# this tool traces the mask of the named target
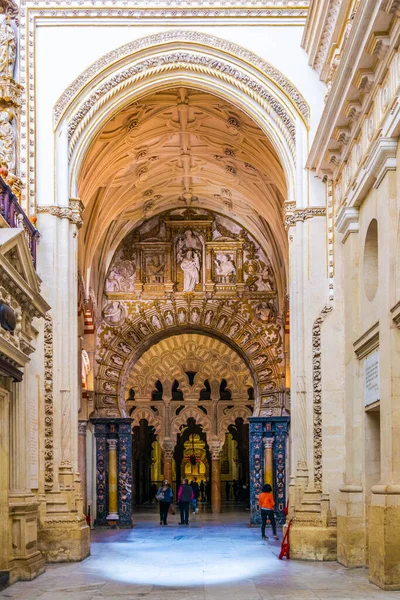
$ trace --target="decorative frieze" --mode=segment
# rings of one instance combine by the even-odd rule
[[[287,228],[293,226],[298,222],[303,222],[316,216],[326,216],[326,207],[308,207],[296,209],[292,212],[287,211],[285,217],[285,225]]]
[[[83,225],[82,215],[84,206],[80,199],[70,199],[69,206],[67,207],[59,206],[57,205],[37,206],[37,213],[50,214],[57,217],[61,219],[67,219],[74,224],[79,228]]]

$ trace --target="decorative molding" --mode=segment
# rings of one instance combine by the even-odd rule
[[[18,23],[17,19],[19,11],[18,4],[13,0],[0,0],[0,13],[8,15],[12,18],[16,20],[17,24]]]
[[[82,214],[84,209],[84,206],[80,199],[70,199],[69,207],[64,207],[56,205],[37,206],[37,213],[50,214],[57,217],[61,219],[68,219],[71,223],[76,225],[79,229],[83,224]]]
[[[329,52],[333,34],[342,3],[342,0],[331,0],[327,15],[326,16],[325,21],[318,48],[313,64],[313,66],[320,76],[324,66]]]
[[[396,303],[393,308],[390,309],[390,313],[391,311],[393,321],[394,321],[398,328],[400,328],[400,301]]]
[[[318,491],[322,491],[322,359],[321,336],[321,327],[327,315],[332,311],[333,307],[327,304],[322,310],[317,318],[314,322],[312,330],[312,367],[313,389],[313,428],[314,450],[314,480],[315,486]]]
[[[49,491],[53,488],[54,470],[54,446],[53,411],[54,407],[53,402],[53,325],[52,318],[48,312],[45,317],[44,330],[44,387],[45,409],[44,445],[45,465],[45,490]]]
[[[350,206],[359,206],[372,187],[378,189],[388,171],[395,171],[397,166],[396,160],[398,145],[398,140],[394,138],[379,137],[373,144],[365,161],[361,169],[352,174],[349,179],[351,183],[347,201]]]
[[[370,353],[375,350],[379,347],[379,322],[377,322],[361,336],[354,342],[353,347],[358,359],[363,359]]]
[[[285,226],[288,227],[294,226],[298,222],[303,222],[316,216],[321,216],[326,217],[326,207],[309,207],[305,208],[295,209],[292,213],[288,211],[285,217]]]
[[[223,81],[240,88],[266,110],[274,120],[283,125],[282,132],[286,137],[294,159],[294,150],[296,139],[296,124],[285,108],[264,84],[260,83],[258,79],[249,76],[245,71],[223,59],[187,51],[176,51],[169,54],[165,54],[144,59],[116,73],[111,77],[92,90],[91,94],[78,106],[68,122],[68,132],[70,143],[70,156],[80,134],[85,126],[92,117],[93,113],[122,90],[134,86],[137,81],[142,82],[147,78],[164,73],[183,70],[196,71]]]
[[[356,208],[344,206],[340,211],[336,220],[336,227],[339,233],[343,234],[342,243],[346,243],[345,242],[350,233],[358,233],[359,229],[359,210]]]
[[[178,31],[168,31],[154,34],[124,45],[103,56],[82,73],[74,81],[65,91],[56,103],[54,110],[54,126],[56,127],[62,115],[69,104],[86,85],[90,81],[104,69],[126,57],[144,49],[155,47],[161,44],[169,44],[173,42],[186,42],[200,44],[223,51],[231,55],[242,59],[261,72],[279,86],[291,100],[307,123],[310,115],[309,106],[305,99],[293,84],[275,67],[252,52],[238,45],[214,36],[194,31]],[[145,66],[145,61],[140,65]],[[152,67],[156,66],[152,61]]]

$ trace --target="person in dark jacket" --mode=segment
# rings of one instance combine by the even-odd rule
[[[168,481],[164,480],[162,485],[157,491],[156,498],[159,502],[160,516],[160,525],[167,525],[167,518],[169,510],[173,497],[173,491]]]
[[[205,500],[205,485],[203,480],[202,479],[199,487],[201,496],[201,502],[204,502]]]
[[[184,478],[178,492],[178,501],[180,512],[180,516],[181,520],[179,524],[182,525],[189,525],[189,504],[193,501],[194,495],[192,488],[188,483],[188,479]]]
[[[190,484],[190,485],[193,491],[194,497],[192,501],[192,506],[193,514],[194,514],[198,513],[198,509],[197,504],[200,494],[200,490],[199,485],[197,482],[197,478],[195,477],[194,476]]]

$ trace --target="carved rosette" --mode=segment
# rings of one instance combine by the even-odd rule
[[[45,489],[47,491],[51,490],[53,486],[54,471],[53,452],[54,445],[53,414],[53,327],[52,318],[48,312],[45,317],[44,332],[44,371],[45,377],[44,384],[45,392],[44,396],[45,400]]]

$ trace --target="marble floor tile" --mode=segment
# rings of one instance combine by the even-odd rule
[[[260,530],[247,527],[248,513],[228,513],[215,517],[204,511],[194,516],[189,527],[180,527],[173,521],[166,527],[160,527],[154,509],[137,513],[133,530],[93,530],[92,536],[91,556],[83,562],[48,565],[45,573],[32,582],[19,582],[0,593],[0,599],[23,600],[119,600],[348,600],[400,600],[400,592],[384,592],[369,583],[367,569],[347,570],[336,562],[324,563],[278,560],[279,543],[270,540],[266,543],[260,540]]]

